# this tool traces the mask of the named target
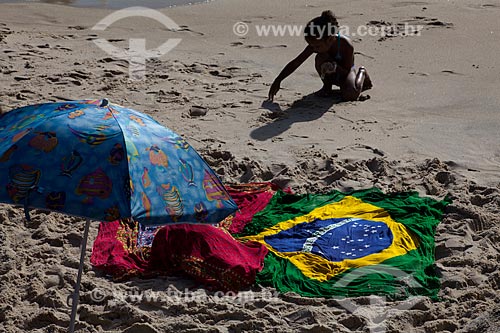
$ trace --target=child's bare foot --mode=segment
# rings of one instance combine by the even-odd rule
[[[365,91],[370,89],[373,88],[373,85],[370,79],[368,78],[369,79],[365,79],[365,80],[362,87],[362,91]]]
[[[358,76],[360,76],[362,72],[364,75],[364,79],[362,87],[362,91],[368,90],[372,88],[373,86],[372,82],[367,72],[365,67],[361,66],[359,69],[358,74]]]

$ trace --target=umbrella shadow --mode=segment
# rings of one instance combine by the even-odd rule
[[[262,116],[274,120],[254,130],[250,134],[251,138],[261,141],[265,141],[278,136],[285,132],[295,123],[313,121],[320,118],[324,113],[328,112],[333,105],[341,102],[342,100],[339,90],[335,90],[333,96],[327,98],[315,96],[313,93],[302,97],[301,99],[294,101],[292,105],[286,110],[282,110],[278,103],[268,101],[262,102],[262,107],[272,112]]]

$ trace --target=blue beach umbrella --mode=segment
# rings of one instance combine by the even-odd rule
[[[24,206],[26,216],[29,220],[28,208],[40,208],[87,218],[82,247],[82,252],[73,301],[72,317],[70,331],[74,328],[80,281],[90,220],[113,221],[122,218],[132,218],[144,225],[158,225],[174,223],[217,223],[235,211],[237,207],[214,172],[192,147],[181,137],[145,114],[110,103],[106,100],[88,100],[32,105],[13,110],[0,116],[0,202]]]

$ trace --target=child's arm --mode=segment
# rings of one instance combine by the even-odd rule
[[[342,39],[347,42],[344,48],[342,53],[342,57],[341,61],[337,63],[336,71],[341,78],[345,78],[350,72],[354,64],[354,49],[351,43],[348,39]]]
[[[310,56],[314,53],[312,48],[308,45],[298,56],[287,64],[276,78],[272,84],[269,91],[269,99],[271,102],[278,91],[279,91],[281,82],[287,77],[291,74]]]

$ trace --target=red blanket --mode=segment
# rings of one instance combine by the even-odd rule
[[[106,273],[111,275],[116,279],[122,279],[131,276],[144,274],[148,266],[148,259],[150,248],[141,248],[137,247],[138,222],[123,219],[111,222],[100,222],[98,234],[94,242],[90,262],[96,268]]]
[[[192,225],[187,229],[175,229],[162,231],[161,243],[153,248],[137,246],[138,225],[135,221],[122,220],[112,222],[102,222],[99,227],[99,231],[93,246],[91,258],[91,263],[95,268],[113,276],[117,280],[125,279],[134,276],[148,276],[165,270],[158,267],[160,262],[156,261],[154,270],[150,269],[149,262],[150,257],[169,263],[177,268],[170,272],[178,272],[182,271],[196,279],[222,289],[233,290],[247,284],[262,267],[256,262],[248,261],[249,256],[263,262],[265,247],[256,248],[255,244],[242,243],[217,228],[207,229],[200,225]],[[246,224],[251,221],[253,215],[265,207],[278,188],[272,183],[252,183],[226,187],[229,193],[238,205],[239,210],[234,217],[229,217],[220,223],[220,227],[228,230],[232,235],[241,232]],[[218,285],[213,283],[213,279],[220,279],[217,271],[206,267],[215,267],[226,272],[234,272],[234,278],[227,278]],[[207,260],[194,262],[188,260],[189,250],[195,258]],[[189,238],[185,238],[189,234],[198,241],[189,243]],[[225,247],[231,248],[231,256],[227,258]],[[186,247],[176,239],[187,239]],[[204,253],[210,254],[205,259],[198,256]],[[175,238],[167,239],[166,236],[175,233]],[[221,250],[222,242],[226,246]],[[200,252],[202,246],[206,251]]]
[[[279,188],[277,185],[270,183],[252,183],[248,184],[245,184],[226,186],[226,189],[238,206],[239,210],[233,218],[228,217],[229,223],[224,221],[221,224],[226,224],[226,228],[230,233],[234,235],[242,232],[246,224],[250,222],[255,214],[265,208],[274,194]]]
[[[228,291],[237,291],[254,284],[256,273],[263,269],[264,259],[268,252],[267,248],[258,242],[248,242],[244,243],[237,241],[226,231],[220,228],[209,225],[197,225],[182,224],[178,225],[169,225],[161,228],[155,236],[151,251],[150,270],[169,274],[176,273],[183,273],[203,283],[212,289]]]

